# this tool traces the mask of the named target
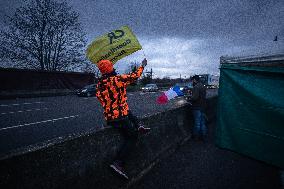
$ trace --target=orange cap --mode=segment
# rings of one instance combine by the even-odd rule
[[[107,60],[100,60],[98,63],[98,67],[101,73],[104,74],[111,73],[113,70],[113,65],[111,61]]]

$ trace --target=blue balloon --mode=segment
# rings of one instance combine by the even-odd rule
[[[180,87],[179,86],[175,86],[172,88],[174,89],[172,90],[176,92],[178,96],[183,96],[184,94],[180,89]]]

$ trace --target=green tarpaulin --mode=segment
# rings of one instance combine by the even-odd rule
[[[229,149],[239,153],[244,154],[253,158],[259,160],[284,168],[284,56],[278,56],[247,58],[241,59],[221,58],[219,93],[217,119],[216,142],[217,146]]]

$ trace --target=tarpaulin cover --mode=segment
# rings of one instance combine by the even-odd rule
[[[267,66],[267,64],[261,64],[245,66],[241,64],[221,64],[220,71],[220,77],[217,118],[216,141],[217,146],[228,149],[277,166],[284,168],[284,65],[283,60],[279,60],[278,66]]]

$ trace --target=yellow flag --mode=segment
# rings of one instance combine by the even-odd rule
[[[125,57],[137,51],[142,49],[142,47],[137,39],[129,27],[125,26],[122,27],[116,30],[114,30],[96,39],[88,46],[87,51],[87,58],[92,62],[96,64],[101,60],[105,59],[110,60],[113,64],[124,57]]]

